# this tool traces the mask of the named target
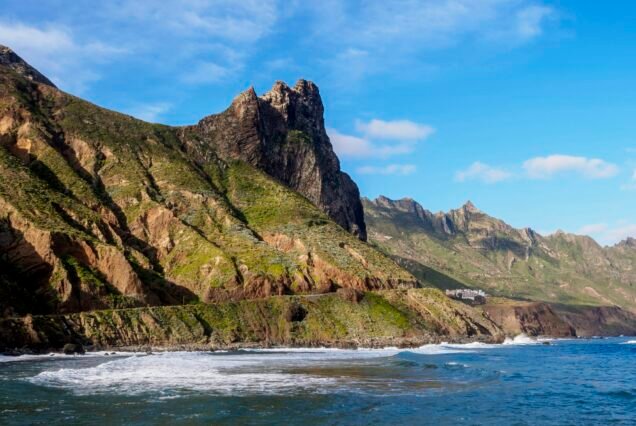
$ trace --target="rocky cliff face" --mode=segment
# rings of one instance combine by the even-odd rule
[[[185,149],[203,166],[214,157],[241,160],[265,172],[305,196],[337,223],[362,240],[366,240],[366,228],[358,188],[348,175],[341,171],[339,163],[325,130],[323,115],[324,110],[318,87],[311,82],[299,80],[293,88],[280,81],[268,92],[259,98],[251,88],[237,97],[229,108],[221,114],[208,116],[194,126],[183,129],[182,137]]]
[[[0,312],[7,316],[29,313],[75,312],[97,309],[236,300],[276,295],[333,292],[340,288],[375,290],[418,286],[417,280],[390,259],[357,238],[364,238],[364,221],[356,187],[341,170],[324,131],[321,102],[315,85],[302,81],[293,90],[281,84],[260,99],[251,90],[241,95],[226,112],[206,118],[196,126],[179,128],[147,123],[98,107],[58,90],[11,51],[4,51],[0,72],[0,297]]]
[[[530,336],[573,337],[578,335],[576,328],[572,325],[564,318],[556,313],[553,308],[549,304],[541,302],[528,302],[508,300],[504,301],[500,300],[491,301],[481,307],[495,323],[499,325],[508,336],[513,337],[522,334]]]
[[[636,312],[636,247],[630,239],[613,247],[601,247],[592,238],[558,232],[549,236],[542,236],[530,229],[517,229],[480,211],[470,202],[458,209],[445,213],[431,213],[411,199],[395,200],[382,197],[375,200],[363,200],[370,239],[396,258],[399,262],[422,280],[427,280],[446,288],[469,286],[481,288],[492,294],[549,302],[602,306],[616,305]]]

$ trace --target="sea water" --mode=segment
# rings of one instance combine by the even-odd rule
[[[174,352],[153,354],[95,353],[82,356],[47,355],[39,356],[0,357],[0,424],[301,424],[493,424],[498,425],[553,424],[636,424],[636,338],[540,341],[521,337],[498,346],[477,343],[428,345],[408,350],[395,348],[346,350],[330,349],[285,349],[226,352]]]

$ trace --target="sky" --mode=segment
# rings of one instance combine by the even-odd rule
[[[313,80],[321,89],[328,133],[344,169],[357,181],[363,196],[411,197],[431,211],[450,210],[471,200],[478,208],[517,227],[530,227],[546,235],[559,230],[590,235],[605,246],[636,235],[636,25],[636,2],[579,0],[409,0],[378,1],[290,0],[219,0],[131,1],[0,0],[0,43],[9,46],[66,91],[98,104],[145,120],[176,125],[189,124],[226,108],[237,94],[251,86],[263,94],[279,79],[292,84],[299,78]]]

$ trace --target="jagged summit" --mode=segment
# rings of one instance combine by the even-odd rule
[[[340,164],[325,129],[324,120],[324,109],[318,88],[314,83],[301,79],[292,87],[278,80],[269,91],[258,97],[253,87],[240,94],[226,111],[203,118],[198,124],[183,129],[184,148],[194,157],[203,160],[216,156],[244,161],[264,171],[306,197],[344,228],[362,240],[366,240],[366,228],[358,188],[351,178],[340,169]]]
[[[623,247],[636,248],[636,238],[630,237],[629,237],[625,239],[616,244],[616,247]]]
[[[32,81],[54,87],[56,87],[50,80],[25,61],[10,48],[0,44],[0,65],[6,66]]]
[[[480,212],[480,210],[469,200],[461,207],[465,210],[469,212],[475,212],[473,213]]]

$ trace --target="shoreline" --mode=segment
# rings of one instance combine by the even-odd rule
[[[352,300],[337,293],[325,294],[318,298],[310,296],[279,296],[213,304],[200,304],[94,311],[58,315],[30,316],[0,320],[0,353],[15,354],[34,354],[60,351],[73,353],[87,350],[126,351],[178,351],[189,350],[206,351],[285,347],[324,347],[345,349],[394,347],[409,348],[445,342],[460,344],[478,342],[494,344],[521,334],[550,338],[631,335],[636,328],[618,327],[625,319],[607,310],[600,310],[580,321],[581,312],[570,311],[570,323],[567,329],[556,322],[559,318],[549,305],[534,303],[520,307],[510,304],[493,306],[505,308],[497,311],[484,312],[448,298],[435,288],[367,292]],[[599,314],[610,321],[603,327],[590,328],[588,324],[595,321]],[[568,332],[578,323],[583,324],[590,333]]]
[[[357,341],[298,342],[284,345],[272,344],[263,344],[263,342],[238,342],[226,345],[212,344],[197,344],[159,345],[81,345],[86,354],[100,352],[124,352],[128,353],[167,352],[210,352],[250,350],[289,349],[363,350],[365,349],[374,350],[391,348],[404,349],[411,349],[429,345],[458,344],[468,344],[477,343],[494,345],[499,344],[503,345],[505,340],[496,339],[446,338],[439,336],[439,338],[421,339],[394,338],[374,339],[364,339]],[[76,355],[82,355],[81,353],[65,354],[62,349],[50,347],[39,350],[31,348],[17,348],[10,350],[0,351],[0,355],[7,356],[36,355],[58,354],[71,356]]]
[[[574,340],[581,341],[606,340],[604,339],[623,338],[629,339],[636,336],[589,336],[575,337],[531,336],[521,334],[513,337],[507,337],[502,341],[494,341],[486,339],[436,339],[428,341],[419,341],[397,342],[393,339],[388,339],[394,344],[384,344],[380,341],[358,345],[349,343],[345,344],[341,343],[330,344],[329,342],[313,345],[266,345],[248,342],[226,346],[190,345],[162,346],[140,346],[84,347],[85,353],[66,353],[52,348],[48,350],[38,351],[33,351],[27,348],[6,352],[0,352],[0,356],[9,358],[25,356],[33,356],[37,357],[56,356],[64,358],[80,357],[85,356],[89,357],[98,355],[107,356],[132,355],[155,355],[165,353],[192,352],[205,353],[221,353],[247,351],[259,352],[276,351],[301,351],[314,352],[340,350],[349,351],[405,350],[422,348],[428,346],[437,346],[441,347],[462,345],[483,345],[487,347],[494,346],[498,347],[532,345],[549,345],[553,342]],[[471,346],[477,348],[481,346]]]

